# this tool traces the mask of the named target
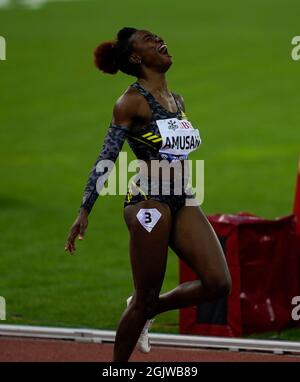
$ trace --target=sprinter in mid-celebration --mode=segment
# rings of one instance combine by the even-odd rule
[[[102,43],[95,51],[95,64],[104,73],[115,74],[119,70],[136,78],[136,82],[129,86],[116,102],[113,112],[112,120],[108,129],[100,155],[90,173],[84,193],[80,211],[70,230],[65,247],[71,254],[75,251],[75,238],[82,239],[88,224],[88,217],[110,171],[109,166],[101,170],[101,161],[108,160],[115,162],[126,138],[137,158],[145,164],[129,186],[124,205],[124,217],[130,234],[130,254],[134,286],[134,294],[127,299],[127,306],[120,320],[117,330],[114,349],[114,361],[128,361],[136,345],[141,351],[148,352],[150,348],[148,341],[148,329],[154,317],[162,312],[192,306],[225,296],[231,291],[231,279],[224,255],[216,234],[199,206],[192,202],[196,200],[188,190],[186,165],[188,154],[200,147],[201,140],[198,129],[194,128],[186,116],[184,102],[182,97],[169,91],[166,80],[166,74],[172,63],[172,58],[163,39],[149,31],[132,28],[123,28],[118,32],[116,40]],[[187,282],[164,294],[160,294],[165,273],[169,246],[198,276],[198,280]],[[155,171],[153,164],[164,162],[175,165],[170,167],[170,176],[166,178],[161,171]],[[181,178],[178,183],[179,173]]]

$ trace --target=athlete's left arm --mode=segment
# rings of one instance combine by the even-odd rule
[[[89,214],[93,207],[93,206],[99,195],[99,191],[103,186],[109,175],[112,169],[112,167],[117,158],[129,131],[127,127],[115,124],[116,123],[111,122],[108,130],[106,134],[102,148],[99,154],[95,163],[90,172],[84,192],[83,198],[81,206],[87,210]],[[109,166],[105,166],[103,169],[97,168],[102,163],[100,162],[109,164]],[[98,186],[98,191],[97,188],[97,184]]]

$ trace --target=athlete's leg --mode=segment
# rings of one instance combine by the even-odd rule
[[[175,252],[198,276],[199,280],[187,282],[182,284],[170,291],[161,295],[159,299],[159,303],[156,314],[166,311],[196,305],[202,302],[210,301],[229,294],[231,289],[231,279],[222,248],[216,235],[205,215],[199,207],[185,206],[178,211],[174,218],[170,242],[170,245]]]
[[[114,361],[128,361],[147,319],[152,317],[157,308],[159,296],[165,273],[167,260],[168,244],[172,221],[171,213],[169,207],[165,204],[152,200],[147,200],[134,205],[127,206],[124,211],[124,215],[130,234],[130,256],[135,290],[132,301],[123,314],[119,323],[116,335],[114,350]],[[138,213],[145,219],[145,224],[153,222],[158,218],[158,220],[151,232],[147,231],[137,218]]]

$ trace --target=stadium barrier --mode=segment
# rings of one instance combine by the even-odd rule
[[[198,348],[205,348],[236,351],[244,350],[249,351],[254,351],[271,352],[276,354],[293,353],[300,353],[300,342],[250,339],[226,338],[202,336],[181,335],[160,333],[149,333],[150,340],[152,345],[175,347]],[[0,340],[7,337],[38,339],[65,340],[88,343],[114,343],[116,332],[114,331],[79,328],[64,328],[16,325],[0,325]]]

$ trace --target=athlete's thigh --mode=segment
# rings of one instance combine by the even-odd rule
[[[130,233],[130,256],[135,288],[138,289],[160,289],[162,284],[166,268],[168,248],[169,238],[172,222],[171,212],[167,205],[154,200],[146,200],[133,205],[126,206],[124,212],[124,217]]]
[[[195,206],[184,206],[179,211],[174,218],[172,231],[170,241],[170,245],[177,255],[182,260],[193,269],[196,274],[203,280],[222,279],[225,277],[229,277],[229,273],[223,251],[219,241],[210,223],[200,208]]]

